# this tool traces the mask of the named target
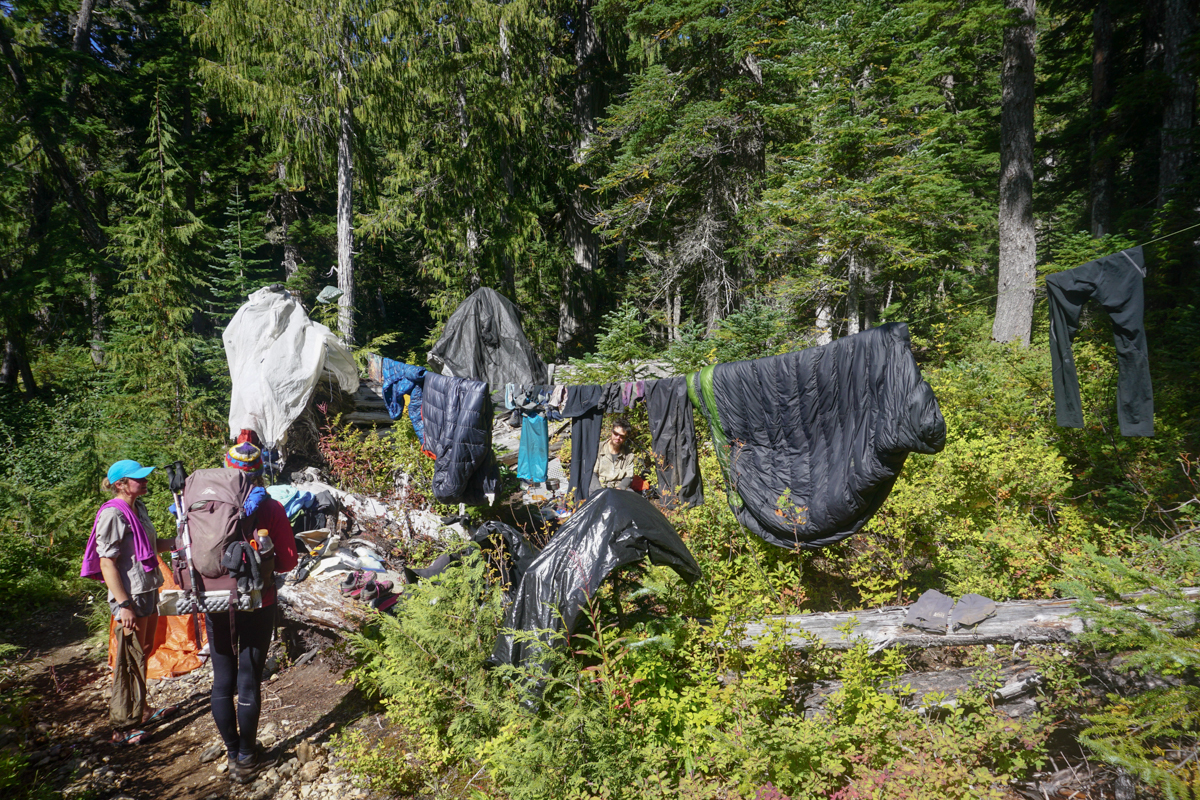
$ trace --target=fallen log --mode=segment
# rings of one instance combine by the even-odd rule
[[[290,613],[302,621],[340,632],[348,632],[358,630],[369,608],[365,605],[341,595],[338,581],[333,580],[325,581],[309,579],[295,584],[284,584],[278,591],[278,597],[286,612]]]
[[[899,606],[852,612],[833,612],[772,616],[744,623],[741,647],[755,647],[766,635],[777,632],[785,638],[785,646],[791,649],[806,650],[818,644],[831,649],[845,650],[865,638],[873,651],[891,646],[932,647],[1027,643],[1032,644],[1069,642],[1084,631],[1084,620],[1077,615],[1076,599],[1063,599],[997,602],[996,614],[974,626],[942,634],[904,626],[907,608]],[[1200,588],[1191,587],[1180,590],[1188,598],[1200,597]],[[1134,601],[1148,593],[1140,592],[1122,596],[1124,600]]]
[[[962,667],[943,670],[904,674],[884,686],[883,691],[903,696],[906,704],[924,713],[940,708],[951,708],[956,705],[958,695],[975,686],[979,669],[972,667]],[[1003,684],[990,695],[996,707],[1021,701],[1021,707],[1009,715],[1016,716],[1031,713],[1034,705],[1024,702],[1028,695],[1033,693],[1041,682],[1041,676],[1031,664],[1021,662],[1004,666],[998,675]],[[843,687],[841,681],[820,681],[809,686],[803,702],[805,717],[811,717],[823,712],[828,697]]]
[[[861,639],[866,639],[874,650],[892,646],[935,647],[965,645],[1066,642],[1083,632],[1083,620],[1074,616],[1076,610],[1073,599],[998,602],[996,615],[969,629],[960,629],[952,633],[938,634],[903,626],[907,611],[906,607],[886,607],[867,611],[818,613],[767,617],[744,624],[743,647],[753,647],[768,634],[777,631],[783,636],[787,647],[802,650],[808,649],[819,643],[827,648],[841,650],[848,649]]]

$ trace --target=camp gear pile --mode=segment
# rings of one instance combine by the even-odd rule
[[[502,396],[523,429],[518,459],[518,476],[534,484],[545,480],[548,449],[542,446],[547,419],[571,420],[572,453],[568,491],[578,503],[589,499],[605,413],[622,412],[640,402],[646,403],[658,479],[657,494],[665,508],[703,503],[703,489],[698,460],[694,410],[699,410],[713,437],[733,512],[743,526],[766,541],[779,547],[812,549],[830,545],[858,531],[885,501],[910,452],[933,454],[945,447],[945,424],[932,391],[913,358],[907,325],[890,323],[807,350],[748,361],[714,365],[687,376],[606,384],[558,385],[535,381],[544,372],[519,359],[503,377],[528,372],[532,382],[497,384],[490,341],[498,326],[512,323],[521,353],[527,344],[504,300],[504,313],[484,314],[480,299],[469,299],[456,313],[454,341],[471,341],[479,352],[467,359],[465,345],[450,377],[384,359],[389,413],[395,419],[405,411],[397,396],[407,390],[409,418],[420,387],[422,433],[415,427],[426,451],[438,459],[433,484],[435,498],[442,502],[490,502],[496,490],[495,464],[490,455],[492,410],[489,398]]]

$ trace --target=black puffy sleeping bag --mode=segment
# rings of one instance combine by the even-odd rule
[[[487,391],[488,385],[480,381],[440,375],[431,371],[426,373],[422,403],[422,415],[424,419],[424,448],[436,458],[432,487],[435,498],[442,503],[462,502],[476,504],[487,503],[487,493],[495,494],[498,489],[498,467],[492,453],[492,404]]]
[[[788,548],[821,548],[855,533],[884,502],[910,452],[933,454],[945,447],[945,424],[930,386],[923,379],[911,351],[907,325],[892,322],[818,347],[773,357],[715,365],[688,376],[689,398],[709,423],[729,488],[730,504],[740,523],[769,543]]]

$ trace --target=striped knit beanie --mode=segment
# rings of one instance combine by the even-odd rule
[[[255,477],[261,476],[263,469],[263,463],[261,449],[248,442],[243,442],[235,445],[227,451],[225,458],[225,467],[242,470]]]

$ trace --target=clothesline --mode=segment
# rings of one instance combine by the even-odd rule
[[[954,310],[967,306],[989,301],[998,297],[1000,293],[996,293],[976,300],[958,304],[951,308],[936,312],[928,316],[915,320],[911,320],[907,323],[911,325],[927,321],[934,318],[947,314]],[[1136,246],[1143,247],[1153,244],[1200,227],[1200,222],[1193,225],[1153,239]],[[1039,294],[1036,300],[1041,300],[1043,297]]]

